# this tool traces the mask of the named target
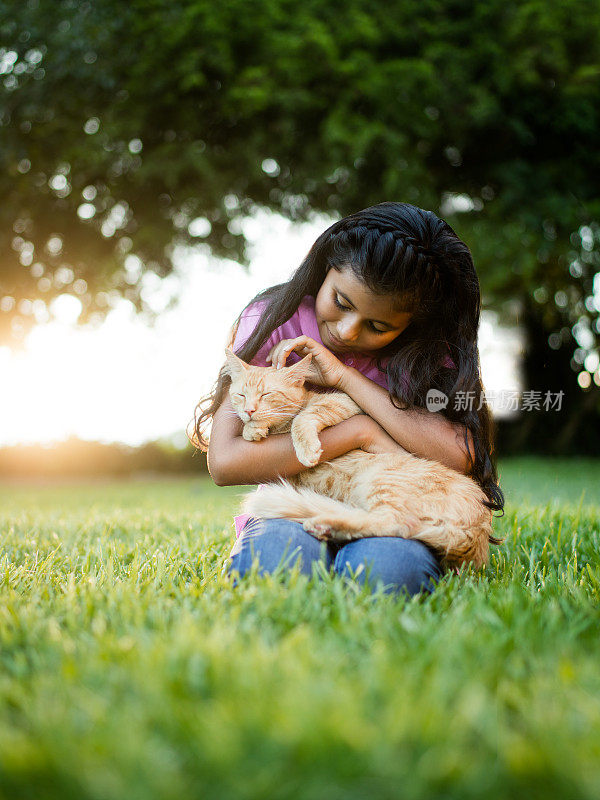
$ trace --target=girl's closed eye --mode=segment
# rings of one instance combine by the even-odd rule
[[[337,307],[342,310],[351,310],[350,307],[346,306],[340,302],[339,298],[335,295],[334,296],[334,302]]]
[[[345,305],[341,303],[337,295],[334,295],[334,304],[341,310],[346,311],[350,311],[351,309],[350,307]],[[390,332],[389,330],[385,330],[377,328],[373,322],[369,321],[368,325],[373,332],[382,334]]]

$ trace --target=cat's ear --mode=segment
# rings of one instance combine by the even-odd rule
[[[304,382],[309,372],[313,355],[310,353],[297,363],[289,367],[284,368],[286,379],[292,383],[302,385]]]
[[[241,375],[249,369],[249,365],[240,359],[230,348],[225,348],[226,362],[224,371],[233,378]]]

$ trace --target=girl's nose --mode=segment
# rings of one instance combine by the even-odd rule
[[[346,342],[350,342],[356,339],[360,331],[360,325],[358,321],[354,321],[346,319],[342,322],[338,323],[337,330],[338,338]]]

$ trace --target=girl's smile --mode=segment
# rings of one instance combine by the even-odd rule
[[[329,270],[316,298],[315,309],[319,333],[324,344],[333,351],[373,351],[383,348],[397,337],[410,324],[411,312],[398,310],[398,300],[395,296],[375,294],[354,273],[348,266],[342,269],[333,268]]]

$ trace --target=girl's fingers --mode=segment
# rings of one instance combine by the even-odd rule
[[[284,367],[290,353],[295,350],[305,355],[312,350],[307,345],[308,337],[302,336],[294,339],[284,340],[276,345],[270,352],[266,360],[278,369]]]
[[[287,359],[291,352],[298,348],[293,345],[289,345],[281,349],[277,365],[277,369],[283,368],[286,364]]]
[[[280,362],[282,354],[282,350],[281,343],[274,348],[272,356],[272,364],[275,368],[279,369],[280,365]]]

